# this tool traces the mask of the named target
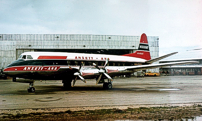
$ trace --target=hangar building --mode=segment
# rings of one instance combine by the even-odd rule
[[[134,36],[112,35],[101,35],[81,34],[0,34],[0,69],[11,63],[13,61],[17,59],[21,53],[29,51],[45,51],[66,52],[91,53],[96,53],[109,54],[120,55],[134,52],[138,49],[140,38],[140,36]],[[149,47],[151,54],[151,58],[154,58],[159,56],[159,38],[156,36],[148,36]],[[154,71],[158,72],[158,69],[153,69],[149,71]]]
[[[177,75],[202,75],[202,51],[201,49],[197,49],[195,50],[190,50],[185,52],[181,52],[175,55],[169,57],[160,61],[160,63],[176,62],[183,61],[197,61],[200,63],[194,64],[190,64],[171,66],[163,67],[160,69],[160,73],[164,74],[164,73],[168,72],[170,76],[171,75],[174,75],[172,76]]]

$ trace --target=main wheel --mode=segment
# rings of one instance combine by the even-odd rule
[[[26,90],[30,93],[34,93],[35,92],[35,88],[33,87],[31,87]]]
[[[69,81],[65,81],[63,82],[63,86],[66,90],[67,89],[71,88],[71,82]]]
[[[13,77],[12,81],[15,82],[16,82],[16,77]]]
[[[106,89],[112,89],[112,83],[103,83],[103,88]]]

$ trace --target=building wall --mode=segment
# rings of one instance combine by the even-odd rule
[[[33,51],[36,49],[112,49],[125,50],[129,50],[133,52],[138,49],[139,42],[140,40],[140,36],[134,36],[112,35],[94,35],[88,34],[90,35],[84,34],[0,34],[0,68],[4,67],[16,59],[21,53],[29,51]],[[148,40],[151,54],[151,57],[154,58],[159,56],[159,40],[157,36],[147,36]],[[158,69],[155,70],[158,71]]]
[[[198,59],[194,58],[196,59],[180,60],[181,61],[197,61],[200,63],[189,64],[179,65],[173,66],[163,67],[160,69],[160,73],[169,72],[170,75],[202,75],[202,61],[201,57],[198,57]],[[164,63],[175,62],[180,62],[178,61],[160,61],[160,63]]]
[[[161,67],[160,72],[163,76],[166,72],[167,73],[172,76],[177,75],[202,75],[202,66],[198,67],[191,67],[187,66],[189,67],[182,67],[184,68],[176,67],[178,68],[174,67],[166,68],[162,68]]]

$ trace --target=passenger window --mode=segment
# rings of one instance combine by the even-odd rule
[[[27,59],[33,59],[31,55],[27,55]]]
[[[81,63],[83,62],[79,61],[78,60],[77,65],[81,65]]]
[[[88,62],[88,65],[91,66],[93,65],[92,62]]]
[[[75,65],[75,61],[71,61],[71,65]]]
[[[67,61],[67,65],[71,65],[71,62],[69,61]]]
[[[32,65],[44,65],[42,64],[44,63],[40,62],[35,61],[37,62],[32,62]]]

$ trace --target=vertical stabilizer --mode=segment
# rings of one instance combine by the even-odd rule
[[[149,48],[147,37],[145,33],[144,33],[141,35],[140,42],[138,49],[135,53],[127,54],[126,54],[122,56],[127,56],[141,58],[141,59],[150,60],[151,58]]]

